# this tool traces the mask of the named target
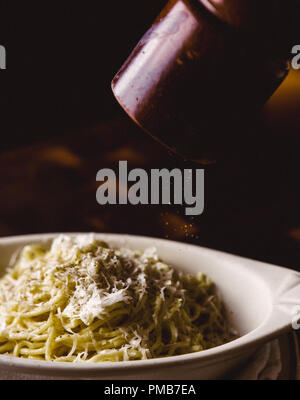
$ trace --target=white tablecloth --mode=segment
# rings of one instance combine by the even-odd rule
[[[280,348],[279,340],[275,340],[264,345],[252,356],[247,365],[242,368],[239,373],[234,376],[234,379],[239,380],[276,380],[278,379],[282,369],[282,356],[281,352],[285,350]],[[300,362],[299,339],[300,335],[295,332],[292,335],[294,343],[293,348],[295,352],[294,357],[295,357],[296,371],[293,371],[294,379],[300,380]]]

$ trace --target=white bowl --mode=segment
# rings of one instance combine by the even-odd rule
[[[192,245],[167,240],[145,237],[116,234],[95,234],[97,238],[104,240],[113,246],[140,249],[155,246],[160,257],[180,270],[195,274],[201,271],[208,275],[216,284],[227,307],[232,313],[232,321],[240,334],[239,338],[229,343],[204,351],[184,355],[137,361],[86,363],[65,363],[29,360],[0,355],[0,379],[180,379],[218,379],[245,362],[261,344],[292,328],[292,320],[300,302],[300,273],[291,270]],[[58,234],[41,234],[0,238],[0,272],[2,276],[12,254],[18,249],[29,243],[48,242]]]

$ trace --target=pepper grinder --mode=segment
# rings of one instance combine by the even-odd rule
[[[297,23],[300,17],[300,5],[296,0],[171,0],[139,42],[112,82],[113,93],[122,107],[135,122],[153,137],[173,151],[187,159],[205,164],[216,159],[219,155],[239,140],[243,142],[243,136],[248,131],[255,114],[279,86],[288,73],[291,49],[297,38]]]

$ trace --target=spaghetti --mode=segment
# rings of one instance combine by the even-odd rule
[[[223,304],[215,292],[213,283],[203,274],[197,277],[179,272],[159,259],[154,248],[143,251],[110,248],[106,243],[95,240],[93,234],[73,236],[61,235],[54,239],[50,247],[39,245],[29,245],[24,247],[14,265],[9,268],[6,274],[0,281],[0,353],[26,358],[51,361],[80,362],[120,361],[144,359],[182,354],[203,350],[225,343],[233,338],[228,325]]]

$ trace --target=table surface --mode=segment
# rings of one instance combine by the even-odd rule
[[[253,137],[252,143],[247,143],[247,148],[235,149],[223,160],[205,168],[205,209],[202,215],[194,217],[185,216],[184,207],[147,205],[139,206],[123,205],[101,206],[96,202],[96,191],[99,184],[96,180],[96,172],[102,168],[112,168],[117,171],[119,160],[128,160],[128,168],[189,168],[191,164],[176,158],[133,124],[125,114],[118,118],[58,136],[13,150],[0,153],[0,173],[1,185],[0,208],[0,236],[30,233],[67,231],[94,231],[127,233],[161,237],[193,243],[300,270],[300,214],[299,167],[300,135],[296,129],[300,120],[297,104],[300,100],[300,84],[299,73],[293,72],[267,105],[262,118]]]

